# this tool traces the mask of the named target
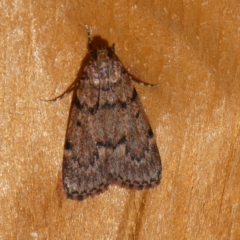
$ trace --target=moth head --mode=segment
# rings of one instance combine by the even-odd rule
[[[106,61],[113,58],[114,56],[114,44],[111,48],[103,47],[105,46],[100,46],[96,49],[91,51],[91,56],[93,60],[102,61]]]

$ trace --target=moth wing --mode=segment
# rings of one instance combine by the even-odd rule
[[[96,195],[105,191],[108,186],[108,170],[105,162],[99,160],[99,154],[94,136],[93,123],[95,117],[94,113],[96,113],[97,107],[96,103],[98,102],[97,95],[99,93],[92,91],[89,81],[85,84],[83,83],[77,90],[73,99],[71,112],[69,118],[69,122],[66,137],[62,171],[64,187],[67,197],[76,200],[83,200],[87,197]]]
[[[153,187],[159,184],[161,171],[161,160],[153,133],[145,112],[135,89],[130,82],[130,77],[126,74],[122,82],[128,86],[124,86],[124,92],[126,95],[127,102],[126,107],[125,114],[120,121],[123,121],[121,128],[123,128],[125,133],[125,141],[118,140],[121,144],[117,145],[112,155],[108,161],[111,169],[115,169],[113,174],[116,178],[116,183],[124,187],[136,189],[145,189]],[[121,132],[123,130],[119,129],[117,130]],[[119,135],[115,132],[115,136]]]

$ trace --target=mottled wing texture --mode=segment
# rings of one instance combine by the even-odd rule
[[[147,189],[155,186],[160,183],[161,165],[160,157],[153,133],[143,108],[136,91],[132,84],[131,78],[114,55],[113,50],[105,49],[99,49],[92,53],[92,59],[87,66],[82,77],[79,82],[73,101],[66,138],[63,165],[63,185],[68,198],[76,200],[83,200],[87,197],[102,193],[111,184],[115,184],[132,189]]]

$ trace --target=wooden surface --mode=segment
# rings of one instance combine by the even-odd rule
[[[178,1],[129,1],[125,0],[115,1],[16,1],[2,0],[0,6],[0,75],[0,132],[1,136],[0,167],[0,239],[139,239],[177,239],[220,239],[240,240],[240,124],[240,34],[239,1]],[[157,88],[148,88],[136,86],[155,134],[162,159],[163,173],[160,186],[150,191],[134,191],[113,187],[100,196],[80,202],[76,202],[66,199],[59,186],[64,142],[71,100],[71,95],[55,103],[47,103],[40,100],[52,98],[60,94],[74,81],[87,51],[87,36],[84,26],[87,22],[94,36],[99,35],[111,44],[116,43],[116,53],[128,71],[143,81],[162,84]]]

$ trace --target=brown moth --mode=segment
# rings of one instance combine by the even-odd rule
[[[90,196],[92,197],[105,191],[109,185],[113,184],[132,189],[146,189],[154,187],[160,183],[161,169],[161,160],[154,136],[152,130],[137,93],[132,83],[132,80],[137,81],[128,74],[114,53],[114,45],[112,48],[102,47],[92,50],[90,32],[86,25],[88,33],[88,41],[91,58],[84,71],[83,75],[72,88],[69,92],[76,88],[69,119],[69,123],[66,136],[62,172],[62,177],[64,189],[68,198],[81,201]],[[62,98],[64,94],[54,100]],[[143,84],[146,85],[154,86],[150,84]]]

